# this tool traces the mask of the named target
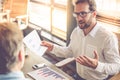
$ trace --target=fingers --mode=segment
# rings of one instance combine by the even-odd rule
[[[76,61],[82,65],[96,69],[95,68],[97,67],[98,63],[98,61],[99,57],[97,52],[95,50],[94,53],[95,57],[93,58],[92,58],[85,56],[80,56],[76,58]]]
[[[92,66],[92,62],[90,58],[85,56],[80,56],[76,58],[76,61],[82,65],[90,67],[91,64]]]
[[[46,42],[42,41],[41,40],[41,44],[39,45],[44,46],[44,43]]]
[[[42,46],[46,46],[48,49],[48,51],[52,51],[53,47],[53,44],[46,41],[42,41],[41,44]]]
[[[96,56],[93,58],[98,60],[99,58],[97,51],[94,51],[94,55]]]
[[[90,58],[86,56],[84,56],[86,60],[87,59],[88,62],[92,64],[92,58]]]
[[[41,44],[43,46],[49,47],[51,44],[46,41],[42,41]]]
[[[47,46],[48,42],[44,41],[42,41],[41,44],[43,46]]]
[[[80,56],[75,59],[78,63],[79,63],[83,65],[84,61],[82,57],[83,56]]]

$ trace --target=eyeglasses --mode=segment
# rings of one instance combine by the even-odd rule
[[[83,18],[87,16],[87,14],[92,12],[93,11],[86,12],[82,11],[84,12],[78,12],[80,13],[74,12],[73,15],[74,17],[78,17],[79,16]]]

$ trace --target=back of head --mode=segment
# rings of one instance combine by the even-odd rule
[[[89,5],[89,10],[92,11],[96,11],[96,4],[95,0],[73,0],[73,5],[77,5],[79,3],[83,3],[87,2]]]
[[[16,56],[18,55],[20,48],[21,50],[22,45],[23,41],[22,43],[23,35],[21,31],[18,26],[12,23],[0,23],[0,74],[2,74],[10,72],[10,69],[16,64],[18,59],[17,58]]]

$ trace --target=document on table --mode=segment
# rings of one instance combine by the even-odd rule
[[[27,75],[28,75],[34,79],[37,80],[69,80],[67,77],[62,74],[61,74],[58,72],[54,70],[49,67],[45,67],[35,70],[32,71],[27,73]]]
[[[28,35],[24,37],[23,41],[28,48],[35,53],[41,56],[44,54],[47,49],[48,48],[40,45],[41,44],[41,40],[36,30],[33,30],[33,31],[28,34]]]

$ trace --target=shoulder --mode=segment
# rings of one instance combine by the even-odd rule
[[[106,37],[108,36],[109,37],[115,37],[116,35],[109,29],[105,27],[107,26],[98,24],[99,28],[98,33],[99,34],[103,35],[102,34]]]
[[[114,34],[116,33],[114,33],[110,30],[106,28],[104,27],[106,26],[101,26],[100,24],[100,27],[97,33],[98,36],[99,34],[99,37],[104,39],[108,41],[108,40],[113,41],[117,41],[118,40],[116,35]]]
[[[81,31],[82,30],[78,27],[74,28],[74,29],[71,34],[71,38],[72,37],[79,35],[80,35]]]
[[[78,26],[75,28],[74,29],[72,32],[72,34],[77,34],[81,32],[82,31]]]

